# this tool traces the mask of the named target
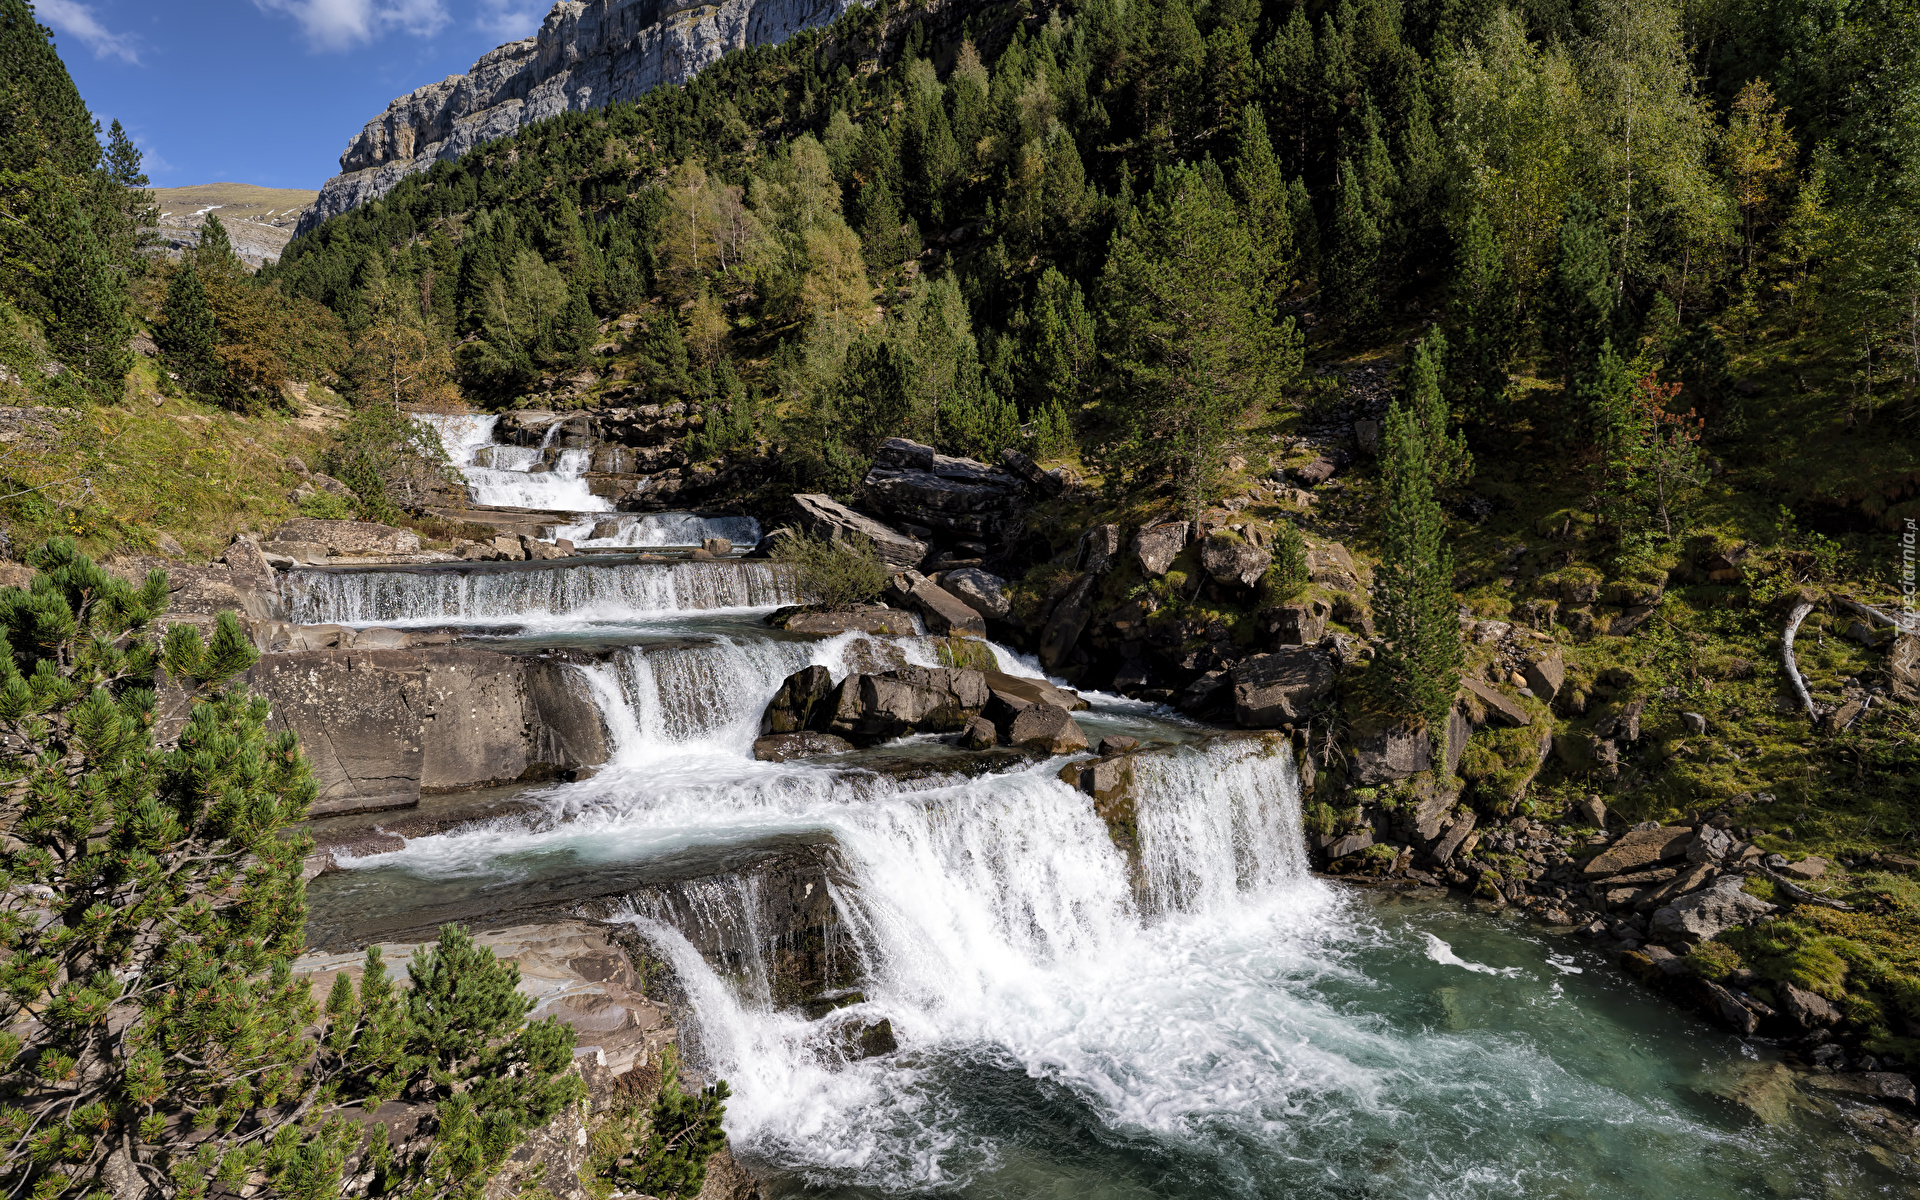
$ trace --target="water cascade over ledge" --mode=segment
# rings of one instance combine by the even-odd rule
[[[302,623],[378,624],[399,626],[451,622],[587,620],[744,608],[761,608],[800,602],[801,594],[787,569],[767,562],[709,562],[577,564],[562,562],[405,570],[297,570],[289,574],[286,590],[294,621]]]
[[[784,571],[764,563],[689,562],[294,571],[291,590],[301,620],[355,624],[508,623],[575,631],[606,621],[635,638],[566,668],[602,713],[612,756],[594,777],[526,793],[529,812],[411,840],[314,882],[315,924],[339,927],[424,912],[448,920],[522,894],[627,923],[671,969],[687,1006],[679,1024],[691,1071],[731,1085],[726,1127],[737,1155],[792,1187],[840,1200],[881,1195],[1263,1197],[1699,1197],[1900,1195],[1898,1176],[1832,1138],[1784,1137],[1731,1104],[1771,1080],[1734,1039],[1711,1033],[1602,970],[1597,956],[1444,904],[1346,892],[1309,875],[1291,747],[1273,735],[1203,736],[1139,705],[1098,698],[1086,719],[1159,745],[1132,758],[1132,785],[1116,810],[1060,780],[1061,759],[975,773],[931,737],[884,748],[897,760],[926,755],[918,771],[890,774],[868,753],[776,765],[750,757],[761,710],[788,672],[816,663],[832,673],[938,659],[933,638],[776,637],[758,614],[799,598]],[[1032,671],[996,647],[1003,668]]]

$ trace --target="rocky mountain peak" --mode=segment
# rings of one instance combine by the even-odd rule
[[[778,43],[800,30],[832,21],[857,0],[719,0],[718,4],[683,0],[560,0],[549,12],[535,36],[503,45],[482,56],[466,74],[449,76],[394,100],[359,132],[340,157],[341,174],[329,180],[299,226],[298,233],[387,193],[403,179],[543,118],[635,98],[659,84],[682,84],[733,49]]]

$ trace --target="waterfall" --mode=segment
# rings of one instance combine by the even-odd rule
[[[451,461],[461,472],[468,485],[469,500],[477,505],[556,511],[585,512],[611,511],[613,505],[607,498],[592,495],[583,477],[590,464],[591,452],[583,449],[560,450],[557,454],[547,447],[560,423],[550,426],[539,449],[500,444],[493,441],[498,416],[471,414],[416,414],[415,419],[437,431]]]
[[[650,513],[646,514],[621,514],[611,517],[578,522],[560,527],[556,536],[570,539],[581,548],[647,548],[700,546],[706,538],[725,538],[737,548],[752,548],[761,538],[761,528],[757,519],[745,516],[702,516],[691,513]]]
[[[773,564],[737,562],[628,563],[600,566],[562,560],[528,567],[365,571],[294,570],[287,581],[293,620],[300,624],[407,625],[501,621],[536,622],[563,617],[576,624],[594,620],[617,620],[682,611],[771,607],[803,600],[788,570]]]
[[[764,708],[787,676],[816,660],[831,666],[837,644],[789,641],[718,639],[704,646],[628,647],[616,652],[609,662],[579,667],[608,727],[614,767],[631,766],[661,755],[701,752],[749,757]]]
[[[1259,1047],[1233,1044],[1215,1026],[1226,983],[1206,960],[1208,948],[1230,943],[1245,954],[1247,930],[1281,911],[1308,918],[1332,901],[1308,875],[1292,761],[1249,739],[1136,758],[1136,807],[1147,900],[1136,899],[1128,865],[1088,800],[1041,769],[820,808],[852,882],[832,895],[857,960],[867,966],[863,1001],[821,1023],[771,1008],[748,966],[753,956],[732,941],[716,972],[712,936],[659,903],[637,904],[631,920],[675,967],[694,1005],[701,1068],[733,1086],[727,1126],[736,1142],[817,1182],[844,1182],[886,1191],[937,1188],[992,1157],[970,1117],[948,1110],[935,1087],[935,1061],[952,1056],[1004,1062],[1069,1089],[1126,1124],[1177,1125],[1196,1094],[1230,1108],[1239,1089],[1274,1071]],[[883,1062],[846,1062],[822,1047],[832,1025],[885,1018],[904,1052]]]

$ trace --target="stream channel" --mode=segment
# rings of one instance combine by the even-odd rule
[[[788,672],[818,662],[835,674],[900,661],[935,665],[929,638],[792,638],[763,625],[764,613],[797,597],[767,564],[645,563],[588,557],[559,571],[467,575],[458,569],[295,573],[290,584],[302,621],[460,627],[478,643],[507,651],[567,649],[608,730],[612,760],[588,780],[521,789],[531,812],[412,841],[311,883],[315,939],[523,894],[598,896],[676,970],[687,1004],[680,1024],[691,1067],[732,1087],[725,1128],[768,1194],[837,1197],[1912,1197],[1914,1178],[1833,1110],[1803,1103],[1769,1050],[1698,1021],[1626,980],[1599,954],[1511,918],[1332,883],[1308,873],[1291,761],[1254,738],[1217,738],[1161,709],[1098,693],[1082,722],[1090,738],[1121,732],[1167,749],[1136,760],[1137,862],[1118,850],[1089,798],[1056,778],[1062,759],[968,777],[962,752],[927,737],[835,759],[769,765],[751,758],[761,710]],[[791,846],[828,850],[833,934],[822,953],[856,984],[848,1004],[825,1015],[780,1003],[753,875],[732,866]],[[853,1058],[831,1030],[888,1019],[897,1050]],[[550,473],[514,503],[563,510],[576,481]],[[702,883],[668,902],[657,881],[698,875]],[[995,647],[1004,671],[1037,676],[1033,663]],[[457,461],[489,453],[469,439]]]

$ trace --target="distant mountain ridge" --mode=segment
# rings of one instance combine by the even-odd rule
[[[298,226],[296,236],[339,214],[384,195],[406,177],[534,122],[567,111],[582,111],[638,96],[658,85],[683,83],[731,50],[779,42],[804,29],[830,22],[861,0],[633,0],[560,0],[549,12],[536,36],[500,46],[482,57],[467,74],[451,76],[396,99],[353,140],[339,159],[342,173],[329,180]]]
[[[253,269],[278,258],[293,235],[300,219],[317,197],[316,191],[300,189],[273,189],[237,183],[221,182],[183,187],[150,189],[150,194],[159,212],[158,231],[174,255],[197,244],[199,228],[205,215],[213,212],[224,224],[237,254]]]

